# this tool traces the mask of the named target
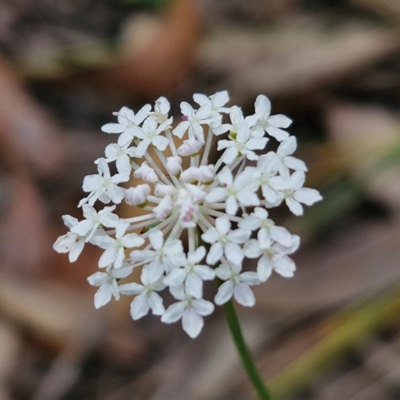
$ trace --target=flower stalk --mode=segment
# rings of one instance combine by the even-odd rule
[[[232,300],[230,300],[223,305],[225,315],[231,335],[239,355],[242,364],[258,396],[259,400],[273,400],[257,369],[255,363],[247,345],[246,345],[241,328]]]

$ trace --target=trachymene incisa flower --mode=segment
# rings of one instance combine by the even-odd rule
[[[97,308],[122,295],[134,296],[131,307],[131,317],[136,320],[151,311],[167,324],[181,319],[183,328],[190,337],[197,337],[204,324],[203,317],[213,313],[214,304],[221,305],[232,297],[245,307],[254,305],[255,299],[250,287],[265,282],[274,270],[285,278],[293,275],[296,265],[288,256],[299,247],[299,237],[276,225],[270,217],[267,209],[285,203],[294,215],[303,215],[303,205],[309,206],[322,199],[317,190],[303,187],[307,169],[303,161],[292,156],[297,147],[296,138],[285,131],[292,121],[283,115],[271,116],[271,104],[263,94],[255,100],[255,114],[245,117],[238,106],[226,107],[229,100],[228,92],[224,91],[208,97],[199,93],[193,96],[197,109],[185,102],[181,103],[182,118],[174,130],[168,99],[162,97],[155,102],[154,108],[147,104],[136,113],[124,107],[117,113],[118,123],[105,124],[103,132],[119,135],[117,144],[109,145],[105,151],[105,157],[94,161],[98,166],[98,174],[86,176],[82,189],[88,194],[78,205],[83,208],[83,220],[79,221],[69,216],[64,216],[64,220],[70,231],[57,240],[53,247],[59,252],[70,252],[70,262],[75,261],[87,242],[104,249],[98,265],[106,272],[97,272],[88,278],[90,284],[99,287],[94,303]],[[213,303],[203,298],[203,282],[218,278],[220,286]],[[122,218],[112,212],[123,199],[132,209],[132,218]],[[177,301],[166,307],[158,293],[167,288]],[[129,277],[135,268],[141,268],[140,282],[129,282]],[[258,258],[256,271],[248,271],[245,260]],[[217,149],[220,153],[214,165],[210,163],[210,149]],[[278,141],[277,152],[265,150],[270,140]],[[141,182],[130,188],[125,186],[132,176]],[[108,166],[115,162],[117,173],[112,175]],[[94,208],[95,202],[99,206],[112,203],[97,212]]]

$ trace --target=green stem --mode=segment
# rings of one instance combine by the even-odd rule
[[[224,309],[229,328],[241,360],[242,364],[256,391],[260,400],[273,400],[261,377],[258,372],[251,354],[244,340],[240,325],[232,300],[224,304]]]

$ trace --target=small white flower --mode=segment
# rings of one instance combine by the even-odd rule
[[[130,159],[135,155],[136,148],[132,147],[128,147],[128,145],[122,146],[122,147],[117,144],[109,144],[105,150],[106,159],[105,160],[109,163],[115,161],[116,163],[116,167],[119,173],[130,173],[131,169]]]
[[[148,280],[153,282],[158,280],[164,272],[168,272],[185,264],[185,256],[182,243],[180,240],[173,240],[168,242],[164,242],[164,238],[162,232],[154,228],[149,231],[148,236],[151,246],[153,250],[148,249],[144,250],[135,250],[130,253],[130,257],[132,261],[142,263],[148,263],[147,268],[148,272],[147,273]]]
[[[289,134],[281,128],[288,128],[292,121],[287,117],[283,115],[270,115],[271,111],[271,104],[268,98],[263,95],[259,95],[256,100],[255,105],[255,115],[258,119],[257,125],[263,129],[271,136],[280,141],[287,139],[289,136]]]
[[[86,176],[83,183],[83,190],[86,192],[90,192],[89,196],[81,200],[78,206],[80,207],[87,202],[91,206],[98,200],[104,203],[108,203],[111,201],[116,204],[119,204],[125,196],[125,190],[117,185],[120,183],[129,181],[129,173],[121,173],[111,176],[108,165],[104,159],[98,159],[98,174]]]
[[[257,266],[257,271],[258,277],[261,282],[265,282],[270,276],[274,270],[283,277],[292,277],[296,268],[292,259],[287,257],[298,249],[300,242],[300,238],[296,235],[292,235],[291,246],[287,247],[283,246],[278,243],[274,243],[271,241],[261,247],[259,242],[254,239],[249,240],[244,247],[244,254],[249,258],[259,258]]]
[[[68,232],[68,233],[59,237],[53,245],[53,249],[59,253],[69,253],[69,260],[71,263],[76,261],[83,249],[85,245],[86,239],[85,235],[83,236],[76,233]],[[68,215],[64,215],[63,218],[64,223],[68,228],[72,228],[80,222],[77,219]]]
[[[253,285],[257,285],[261,283],[256,272],[241,272],[241,266],[236,264],[230,263],[232,264],[223,264],[216,268],[215,273],[224,283],[221,284],[215,297],[215,303],[220,306],[230,300],[232,295],[238,303],[244,306],[251,307],[255,305],[255,298],[253,293],[249,286]]]
[[[204,133],[201,124],[207,124],[210,120],[208,119],[209,115],[209,110],[206,108],[201,108],[198,110],[194,110],[190,104],[186,102],[181,102],[181,111],[183,115],[183,121],[173,130],[173,134],[181,139],[187,130],[188,132],[189,138],[194,138],[203,143],[204,141]]]
[[[210,315],[214,310],[214,305],[209,301],[202,299],[195,299],[188,295],[184,295],[179,299],[182,300],[169,306],[161,318],[161,321],[165,323],[173,323],[182,318],[182,326],[185,332],[192,338],[197,337],[203,328],[204,322],[203,316]]]
[[[118,116],[118,123],[109,123],[101,127],[102,131],[108,133],[112,133],[121,134],[118,140],[118,144],[121,146],[129,145],[133,139],[134,135],[134,129],[142,123],[148,116],[151,109],[151,105],[145,105],[135,114],[133,111],[126,107],[122,107],[118,113],[115,114]]]
[[[141,276],[141,281],[143,284],[136,283],[136,282],[125,284],[119,286],[119,293],[125,295],[135,295],[130,307],[130,313],[133,320],[139,319],[148,314],[151,309],[153,315],[162,315],[165,310],[161,296],[156,292],[163,290],[165,286],[161,279],[154,281],[148,276],[148,270],[144,269]]]
[[[218,143],[218,150],[226,149],[222,157],[223,162],[228,165],[232,163],[239,156],[244,155],[247,159],[252,160],[257,160],[258,156],[253,150],[263,150],[267,143],[268,139],[264,137],[251,137],[251,131],[249,126],[245,121],[239,125],[237,133],[229,136],[230,140],[220,140]]]
[[[239,229],[230,231],[231,224],[228,216],[223,216],[216,219],[215,223],[215,227],[208,229],[201,237],[205,242],[211,244],[206,260],[209,265],[214,265],[224,256],[233,263],[241,264],[244,257],[243,251],[239,245],[244,243],[250,238],[250,231]]]
[[[229,168],[225,167],[217,176],[221,186],[213,189],[207,194],[205,198],[208,203],[216,203],[225,200],[225,209],[228,215],[236,215],[238,210],[239,204],[245,207],[248,206],[255,206],[259,205],[259,199],[256,193],[257,187],[257,183],[252,179],[252,173],[250,170],[246,170],[241,173],[234,179],[233,175]]]
[[[275,189],[281,191],[288,207],[292,213],[298,216],[303,214],[303,208],[301,204],[302,203],[309,206],[322,199],[322,197],[316,189],[304,188],[302,187],[305,181],[305,175],[304,171],[296,171],[289,177],[277,177],[271,178],[271,186]]]
[[[178,286],[184,283],[186,293],[194,298],[202,298],[203,292],[203,280],[211,280],[215,278],[215,271],[208,266],[199,264],[206,254],[205,248],[202,245],[193,252],[189,252],[185,263],[183,267],[174,269],[168,274],[164,280],[164,283],[169,286]]]
[[[304,162],[292,156],[296,149],[297,145],[296,138],[293,136],[289,136],[288,138],[282,141],[277,150],[276,155],[278,163],[278,170],[281,176],[289,176],[289,169],[303,171],[307,171],[307,168]]]
[[[160,124],[161,124],[167,120],[169,119],[168,114],[170,110],[170,104],[168,100],[164,97],[161,97],[155,101],[154,113],[151,114],[151,118],[152,117]]]
[[[74,233],[80,236],[85,237],[86,242],[90,241],[93,236],[98,228],[102,226],[110,228],[112,227],[115,228],[119,220],[118,216],[111,212],[115,210],[116,206],[106,207],[98,212],[95,209],[95,208],[87,204],[83,204],[82,208],[85,219],[76,223],[72,226],[70,226],[71,233]]]
[[[238,225],[240,229],[245,229],[253,231],[258,230],[257,235],[258,240],[261,248],[266,248],[272,240],[286,247],[290,247],[292,243],[292,236],[289,231],[284,228],[285,227],[276,226],[274,221],[268,217],[268,212],[264,208],[256,207],[253,213],[241,220]]]
[[[115,232],[115,239],[107,235],[98,236],[93,238],[92,243],[105,250],[99,260],[98,264],[100,268],[106,267],[112,265],[117,269],[122,267],[125,259],[125,249],[128,249],[141,246],[144,242],[144,239],[136,234],[137,233],[126,234],[126,231],[130,224],[127,221],[119,220]]]
[[[167,148],[169,141],[166,137],[160,135],[171,123],[173,119],[168,119],[159,125],[153,118],[147,118],[144,122],[142,128],[138,127],[134,130],[135,136],[141,140],[136,149],[135,153],[135,157],[142,158],[147,151],[148,147],[150,144],[159,150],[163,151]]]
[[[95,308],[99,308],[103,306],[109,302],[114,295],[115,300],[119,300],[120,296],[117,280],[125,278],[131,274],[134,268],[130,266],[126,266],[118,269],[114,269],[108,268],[106,272],[97,272],[93,274],[87,278],[88,282],[93,286],[98,286],[99,288],[96,293],[94,298],[94,302]]]

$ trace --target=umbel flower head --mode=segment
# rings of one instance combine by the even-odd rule
[[[147,104],[136,113],[124,107],[116,115],[119,122],[103,125],[102,130],[107,133],[119,135],[117,142],[106,147],[104,157],[96,160],[98,173],[84,177],[83,189],[88,195],[79,202],[84,218],[80,221],[66,215],[63,220],[70,231],[55,242],[54,249],[59,252],[69,252],[70,261],[75,262],[87,242],[104,249],[98,263],[100,270],[88,278],[90,284],[99,288],[95,296],[95,307],[99,308],[114,298],[118,300],[121,295],[133,296],[130,312],[133,319],[139,319],[150,312],[161,317],[162,322],[171,323],[181,320],[183,328],[192,339],[199,334],[204,324],[203,318],[213,312],[214,304],[221,305],[233,298],[243,306],[253,306],[256,300],[250,287],[265,282],[274,271],[284,277],[292,277],[296,267],[290,256],[299,246],[300,238],[274,223],[267,210],[285,204],[294,215],[303,215],[303,205],[309,206],[322,199],[317,190],[303,187],[307,169],[304,162],[292,156],[297,147],[296,138],[285,131],[292,121],[284,115],[270,115],[271,107],[269,100],[263,94],[256,98],[254,115],[244,116],[238,106],[228,107],[229,95],[225,90],[208,97],[199,93],[193,96],[196,108],[185,102],[181,103],[182,118],[176,124],[169,115],[170,105],[165,97],[158,98],[153,108]],[[203,282],[217,279],[220,284],[213,302],[203,298]],[[116,205],[124,200],[132,209],[131,218],[121,218],[115,212]],[[176,301],[166,307],[159,293],[167,288]],[[129,282],[130,275],[137,268],[141,268],[140,281]],[[246,267],[246,259],[258,259],[256,268],[253,272]],[[277,151],[268,151],[266,148],[270,139],[278,142]],[[211,149],[216,149],[219,157],[214,164],[210,163]],[[138,183],[129,187],[134,177]],[[110,169],[110,163],[115,163],[115,168]]]

